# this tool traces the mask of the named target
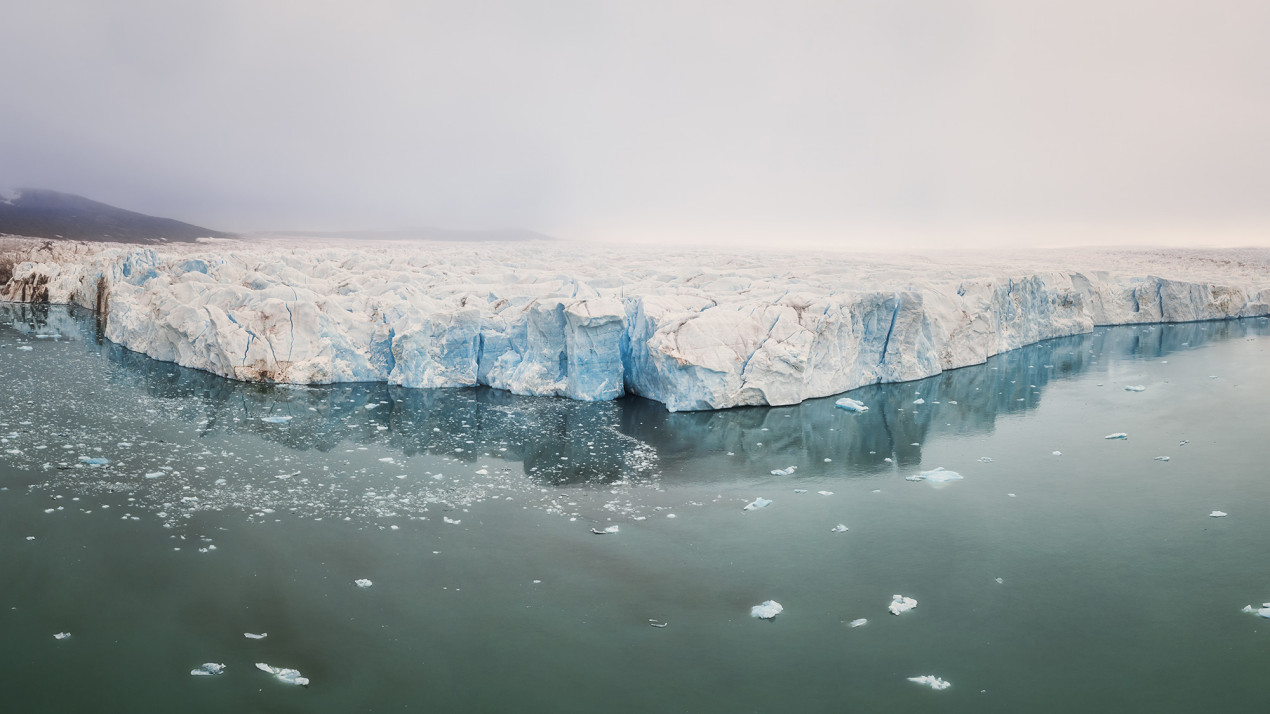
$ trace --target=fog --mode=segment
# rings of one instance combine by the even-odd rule
[[[123,1],[11,3],[0,48],[0,186],[44,187],[223,230],[443,228],[527,228],[574,240],[898,247],[1160,243],[1201,245],[1270,243],[1270,2],[1194,0],[714,2],[234,2],[188,3]]]

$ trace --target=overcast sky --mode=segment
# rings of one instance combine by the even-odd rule
[[[1153,242],[1270,243],[1270,3],[1260,0],[826,0],[822,2],[544,0],[540,1],[178,2],[173,1],[8,2],[0,28],[0,184],[69,191],[131,209],[227,230],[387,228],[420,225],[457,228],[524,227],[579,240],[831,242],[846,246]]]

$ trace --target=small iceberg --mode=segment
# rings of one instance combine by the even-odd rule
[[[359,588],[368,588],[372,586],[373,582],[368,579],[358,579],[353,582]]]
[[[601,535],[617,533],[619,532],[619,525],[612,525],[603,529],[591,528],[591,532],[597,535]]]
[[[461,519],[453,519],[447,516],[443,516],[443,522],[447,524],[452,524],[456,525],[461,523]]]
[[[266,638],[268,636],[267,633],[253,633],[247,632],[243,633],[245,638],[254,640],[258,640]]]
[[[219,675],[223,673],[226,668],[226,664],[209,662],[201,665],[197,668],[190,671],[191,676],[204,676]]]
[[[1129,385],[1124,387],[1124,391],[1135,392],[1142,392],[1146,390],[1146,387],[1143,385]]]
[[[262,671],[273,675],[282,682],[294,685],[307,686],[311,681],[307,678],[302,676],[298,670],[287,668],[277,668],[264,663],[256,663],[256,667]]]
[[[649,618],[648,622],[652,627],[659,628],[664,628],[668,626],[668,622],[656,619]]]
[[[779,603],[773,600],[768,600],[759,605],[753,606],[751,610],[751,616],[759,619],[772,620],[783,611],[783,606]]]
[[[774,476],[785,476],[792,475],[796,470],[798,466],[792,465],[784,469],[779,469],[771,470],[770,474]]]
[[[933,483],[941,483],[959,480],[964,478],[957,472],[946,470],[942,467],[935,467],[937,468],[906,477],[907,481],[925,481]]]
[[[1171,460],[1169,456],[1156,456],[1158,457],[1154,457],[1154,460],[1163,462],[1167,462]]]
[[[1111,440],[1122,440],[1127,439],[1128,435],[1129,434],[1121,432],[1110,434],[1105,436],[1104,439]]]
[[[101,466],[109,464],[109,460],[107,458],[99,457],[94,457],[80,456],[79,459],[80,462],[90,466]]]
[[[269,416],[259,419],[263,422],[273,424],[282,424],[289,421],[294,417],[288,416]]]
[[[1255,608],[1250,605],[1246,605],[1242,610],[1242,612],[1255,614],[1264,618],[1270,619],[1270,602],[1261,604],[1263,605],[1259,608]]]
[[[1218,510],[1213,510],[1208,516],[1216,518],[1221,517],[1226,517],[1228,514],[1225,512]]]
[[[67,632],[54,633],[53,637],[58,640],[63,640],[71,637],[71,633]]]
[[[838,533],[848,532],[848,527],[840,523],[831,529],[831,532]]]
[[[917,405],[921,405],[925,404],[925,400],[922,398],[918,398],[912,402],[912,404]]]
[[[868,621],[866,618],[859,618],[852,621],[848,623],[849,627],[854,628],[860,627],[866,625]]]
[[[820,495],[825,496],[829,496],[834,495],[832,491],[823,490],[816,492]]]
[[[928,686],[935,690],[944,690],[951,686],[949,682],[933,675],[924,675],[920,676],[907,678],[909,681]]]
[[[867,412],[869,408],[859,401],[845,397],[839,399],[835,402],[835,406],[850,412],[859,413]]]
[[[915,599],[898,594],[894,594],[892,603],[888,606],[888,610],[894,615],[899,615],[915,608],[918,604]]]
[[[773,502],[769,499],[759,497],[742,508],[744,511],[748,511],[766,507]]]

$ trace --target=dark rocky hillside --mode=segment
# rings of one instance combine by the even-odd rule
[[[0,198],[0,234],[56,239],[134,243],[192,242],[199,237],[233,237],[233,234],[213,230],[166,218],[156,217],[122,209],[75,195],[40,189],[20,189]]]

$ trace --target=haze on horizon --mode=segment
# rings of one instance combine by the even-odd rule
[[[1179,245],[1270,244],[1270,4],[1253,0],[1080,0],[1024,3],[1011,0],[844,0],[836,2],[444,2],[62,1],[8,7],[0,84],[0,186],[47,188],[222,230],[444,228],[525,228],[583,241],[714,242],[877,248],[1155,243]]]

